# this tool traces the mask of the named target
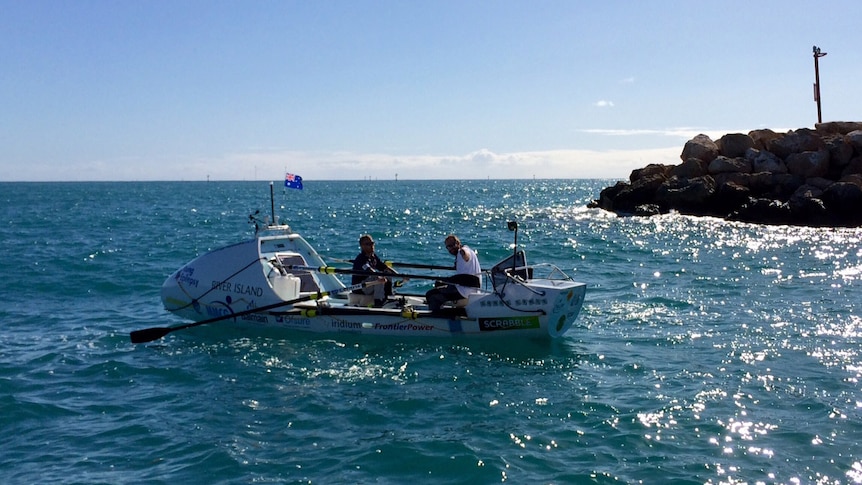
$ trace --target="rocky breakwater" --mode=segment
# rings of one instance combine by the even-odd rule
[[[648,216],[675,211],[685,214],[711,216],[754,223],[817,226],[862,226],[862,122],[831,122],[816,125],[814,130],[804,128],[783,133],[765,129],[742,133],[726,134],[716,141],[701,133],[686,143],[681,154],[682,163],[675,165],[652,164],[631,173],[629,182],[620,182],[601,191],[599,199],[589,204],[622,215]]]

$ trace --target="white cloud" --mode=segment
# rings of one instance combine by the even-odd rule
[[[499,153],[484,149],[461,155],[400,155],[344,152],[323,153],[284,152],[236,154],[208,166],[215,179],[239,179],[234,173],[218,173],[219,168],[254,167],[261,178],[279,178],[285,170],[302,176],[307,180],[395,179],[397,173],[397,179],[487,179],[558,178],[599,178],[626,179],[631,171],[651,163],[679,164],[680,146],[641,150],[577,150],[573,149],[523,152]]]
[[[717,140],[727,133],[747,133],[751,130],[724,130],[706,129],[694,127],[676,127],[678,128],[658,129],[586,129],[581,131],[586,133],[609,136],[659,136],[680,138],[686,141],[691,139],[700,134],[704,134],[708,136],[713,140]]]
[[[9,180],[57,180],[80,181],[127,180],[280,180],[285,171],[298,174],[307,180],[345,180],[436,179],[483,179],[554,178],[595,178],[626,179],[631,171],[651,163],[678,164],[684,142],[702,133],[716,140],[727,133],[744,132],[749,130],[719,130],[694,127],[677,127],[664,129],[583,129],[578,132],[589,135],[590,141],[595,146],[597,137],[628,138],[606,143],[617,149],[569,149],[511,152],[497,152],[484,148],[461,154],[411,154],[367,153],[343,151],[294,151],[271,148],[254,149],[212,157],[132,158],[95,160],[84,163],[68,163],[59,168],[35,164],[26,171],[15,172],[18,178]],[[638,145],[659,148],[642,149]]]
[[[498,153],[484,149],[461,155],[398,155],[371,153],[274,151],[237,153],[218,158],[195,158],[162,160],[142,159],[103,160],[79,164],[71,164],[46,173],[33,166],[28,173],[22,173],[20,180],[113,181],[177,180],[182,181],[207,180],[280,180],[286,171],[300,175],[306,180],[385,180],[436,179],[467,179],[590,178],[627,179],[631,171],[651,163],[678,164],[681,147],[638,150],[582,150],[570,149],[541,151]]]
[[[600,100],[595,103],[594,102],[594,106],[602,108],[607,107],[614,107],[614,103],[611,101],[604,100]]]
[[[434,179],[490,179],[567,178],[574,179],[597,178],[625,180],[633,170],[651,163],[679,164],[680,145],[667,148],[622,150],[590,150],[570,149],[498,153],[488,149],[481,149],[465,154],[435,155],[398,155],[379,153],[330,152],[310,152],[266,150],[229,154],[219,158],[124,159],[95,161],[87,163],[65,165],[62,169],[44,173],[34,166],[27,174],[21,174],[21,180],[115,181],[177,180],[182,181],[207,180],[245,180],[278,181],[288,172],[300,175],[306,180],[389,180]]]

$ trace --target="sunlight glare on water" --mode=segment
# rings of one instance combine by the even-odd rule
[[[556,342],[407,341],[363,339],[345,333],[313,336],[227,325],[210,325],[184,330],[147,345],[129,344],[129,330],[184,322],[161,308],[158,288],[169,274],[196,255],[249,237],[248,214],[269,208],[268,187],[257,183],[2,184],[0,234],[10,258],[0,258],[0,271],[16,283],[5,295],[0,340],[1,469],[8,483],[165,483],[499,483],[861,483],[862,375],[862,230],[751,225],[675,214],[629,219],[585,207],[610,181],[307,181],[306,189],[277,195],[282,217],[332,262],[355,256],[359,234],[372,233],[385,260],[451,265],[442,240],[453,231],[478,252],[483,267],[510,255],[515,246],[507,221],[518,221],[518,246],[526,250],[529,263],[551,262],[589,285],[583,311],[570,331]],[[426,291],[421,281],[411,281],[405,288]],[[72,207],[57,218],[56,207]]]

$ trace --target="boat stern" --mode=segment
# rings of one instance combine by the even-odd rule
[[[191,295],[195,294],[199,295],[204,291],[203,287],[203,283],[195,274],[195,267],[187,265],[176,271],[167,278],[162,285],[160,293],[162,303],[165,309],[179,316],[194,320],[200,320],[202,312],[198,299]]]
[[[556,338],[561,336],[569,330],[574,323],[582,308],[584,301],[586,290],[586,283],[569,282],[569,286],[558,291],[547,317],[547,331],[552,338]]]
[[[264,262],[257,249],[257,240],[251,240],[207,253],[198,257],[177,270],[166,279],[161,288],[161,299],[165,309],[179,316],[197,321],[227,315],[280,301],[279,295],[274,290],[265,273]]]

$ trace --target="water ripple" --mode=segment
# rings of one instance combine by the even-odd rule
[[[351,258],[360,233],[372,232],[385,259],[440,264],[451,262],[441,243],[453,231],[478,250],[484,265],[512,254],[514,239],[505,222],[519,220],[518,245],[527,249],[529,261],[550,261],[588,283],[587,300],[574,329],[557,342],[397,342],[335,336],[285,335],[277,331],[210,325],[174,333],[153,344],[134,346],[127,341],[130,330],[180,322],[160,308],[158,290],[165,277],[196,254],[248,236],[247,214],[269,207],[268,192],[255,183],[1,184],[0,235],[11,258],[0,258],[0,271],[15,283],[5,292],[0,337],[0,468],[9,483],[245,483],[249,482],[402,483],[412,481],[457,483],[860,483],[862,469],[857,443],[862,432],[860,275],[862,271],[862,230],[760,226],[672,214],[649,218],[621,218],[585,206],[609,181],[307,182],[305,191],[281,194],[278,201],[291,224],[330,258]],[[55,206],[72,208],[57,217]]]

